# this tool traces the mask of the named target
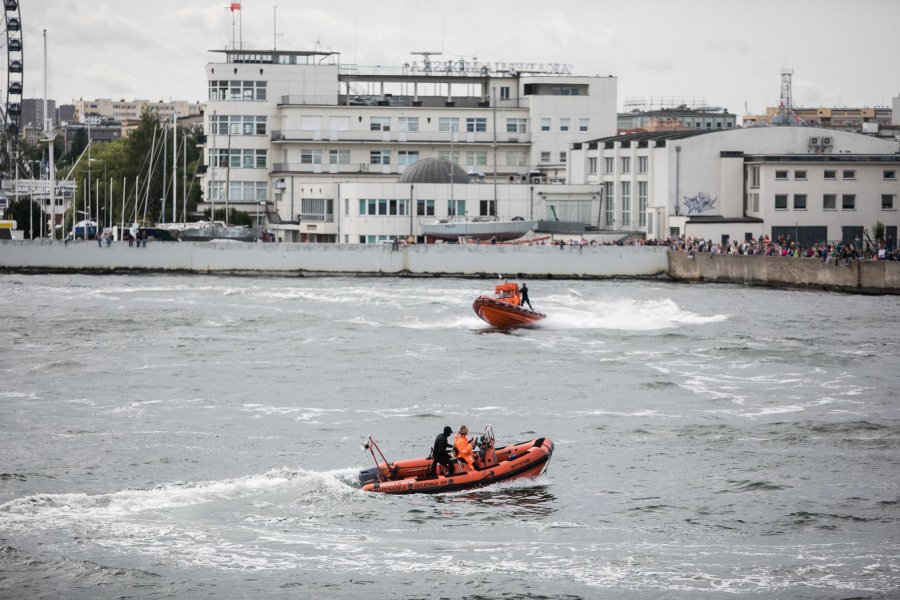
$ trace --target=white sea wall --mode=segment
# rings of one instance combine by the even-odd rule
[[[595,278],[656,276],[665,274],[668,266],[665,247],[600,246],[564,246],[463,245],[447,244],[402,246],[395,251],[390,244],[374,245],[206,242],[151,242],[143,248],[129,247],[126,243],[116,242],[110,247],[100,247],[94,242],[52,242],[48,240],[30,241],[0,241],[0,269],[10,271],[60,272],[67,271],[123,272],[130,271],[182,271],[203,273],[346,274],[397,275],[509,276]]]

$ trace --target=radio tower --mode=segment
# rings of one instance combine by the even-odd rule
[[[781,92],[778,112],[773,119],[773,124],[778,125],[791,125],[795,116],[793,109],[792,94],[792,69],[781,69]]]

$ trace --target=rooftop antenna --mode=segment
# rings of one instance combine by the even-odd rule
[[[273,8],[273,51],[277,50],[277,37],[284,34],[277,33],[277,11],[278,5],[274,3]]]
[[[240,11],[241,9],[241,0],[230,2],[229,9],[231,13],[232,23],[232,45],[233,49],[238,49],[235,40],[235,12]],[[242,16],[238,14],[239,28],[239,38],[241,49],[242,47]]]
[[[423,69],[425,73],[431,73],[431,63],[430,56],[440,56],[443,52],[427,51],[412,51],[411,54],[416,55],[422,55]]]
[[[773,120],[773,124],[780,125],[791,125],[795,118],[799,123],[805,124],[793,110],[792,91],[792,69],[781,69],[781,92],[778,112]]]

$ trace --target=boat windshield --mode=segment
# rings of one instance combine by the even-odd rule
[[[519,293],[518,284],[507,282],[496,286],[495,291],[495,296],[499,299],[505,300],[509,302],[518,303]]]

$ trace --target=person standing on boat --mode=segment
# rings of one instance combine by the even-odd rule
[[[473,454],[473,450],[472,441],[467,438],[468,432],[468,427],[464,424],[460,426],[454,441],[454,446],[456,451],[456,455],[458,459],[465,462],[470,470],[474,469],[475,460]]]
[[[523,283],[520,289],[520,306],[524,306],[527,303],[530,310],[534,310],[530,302],[527,285]]]
[[[441,463],[447,470],[447,474],[452,476],[453,470],[449,450],[450,448],[449,437],[453,432],[449,425],[444,427],[443,432],[436,437],[433,448],[432,457],[433,459],[430,470],[433,475],[437,475],[437,465]]]

